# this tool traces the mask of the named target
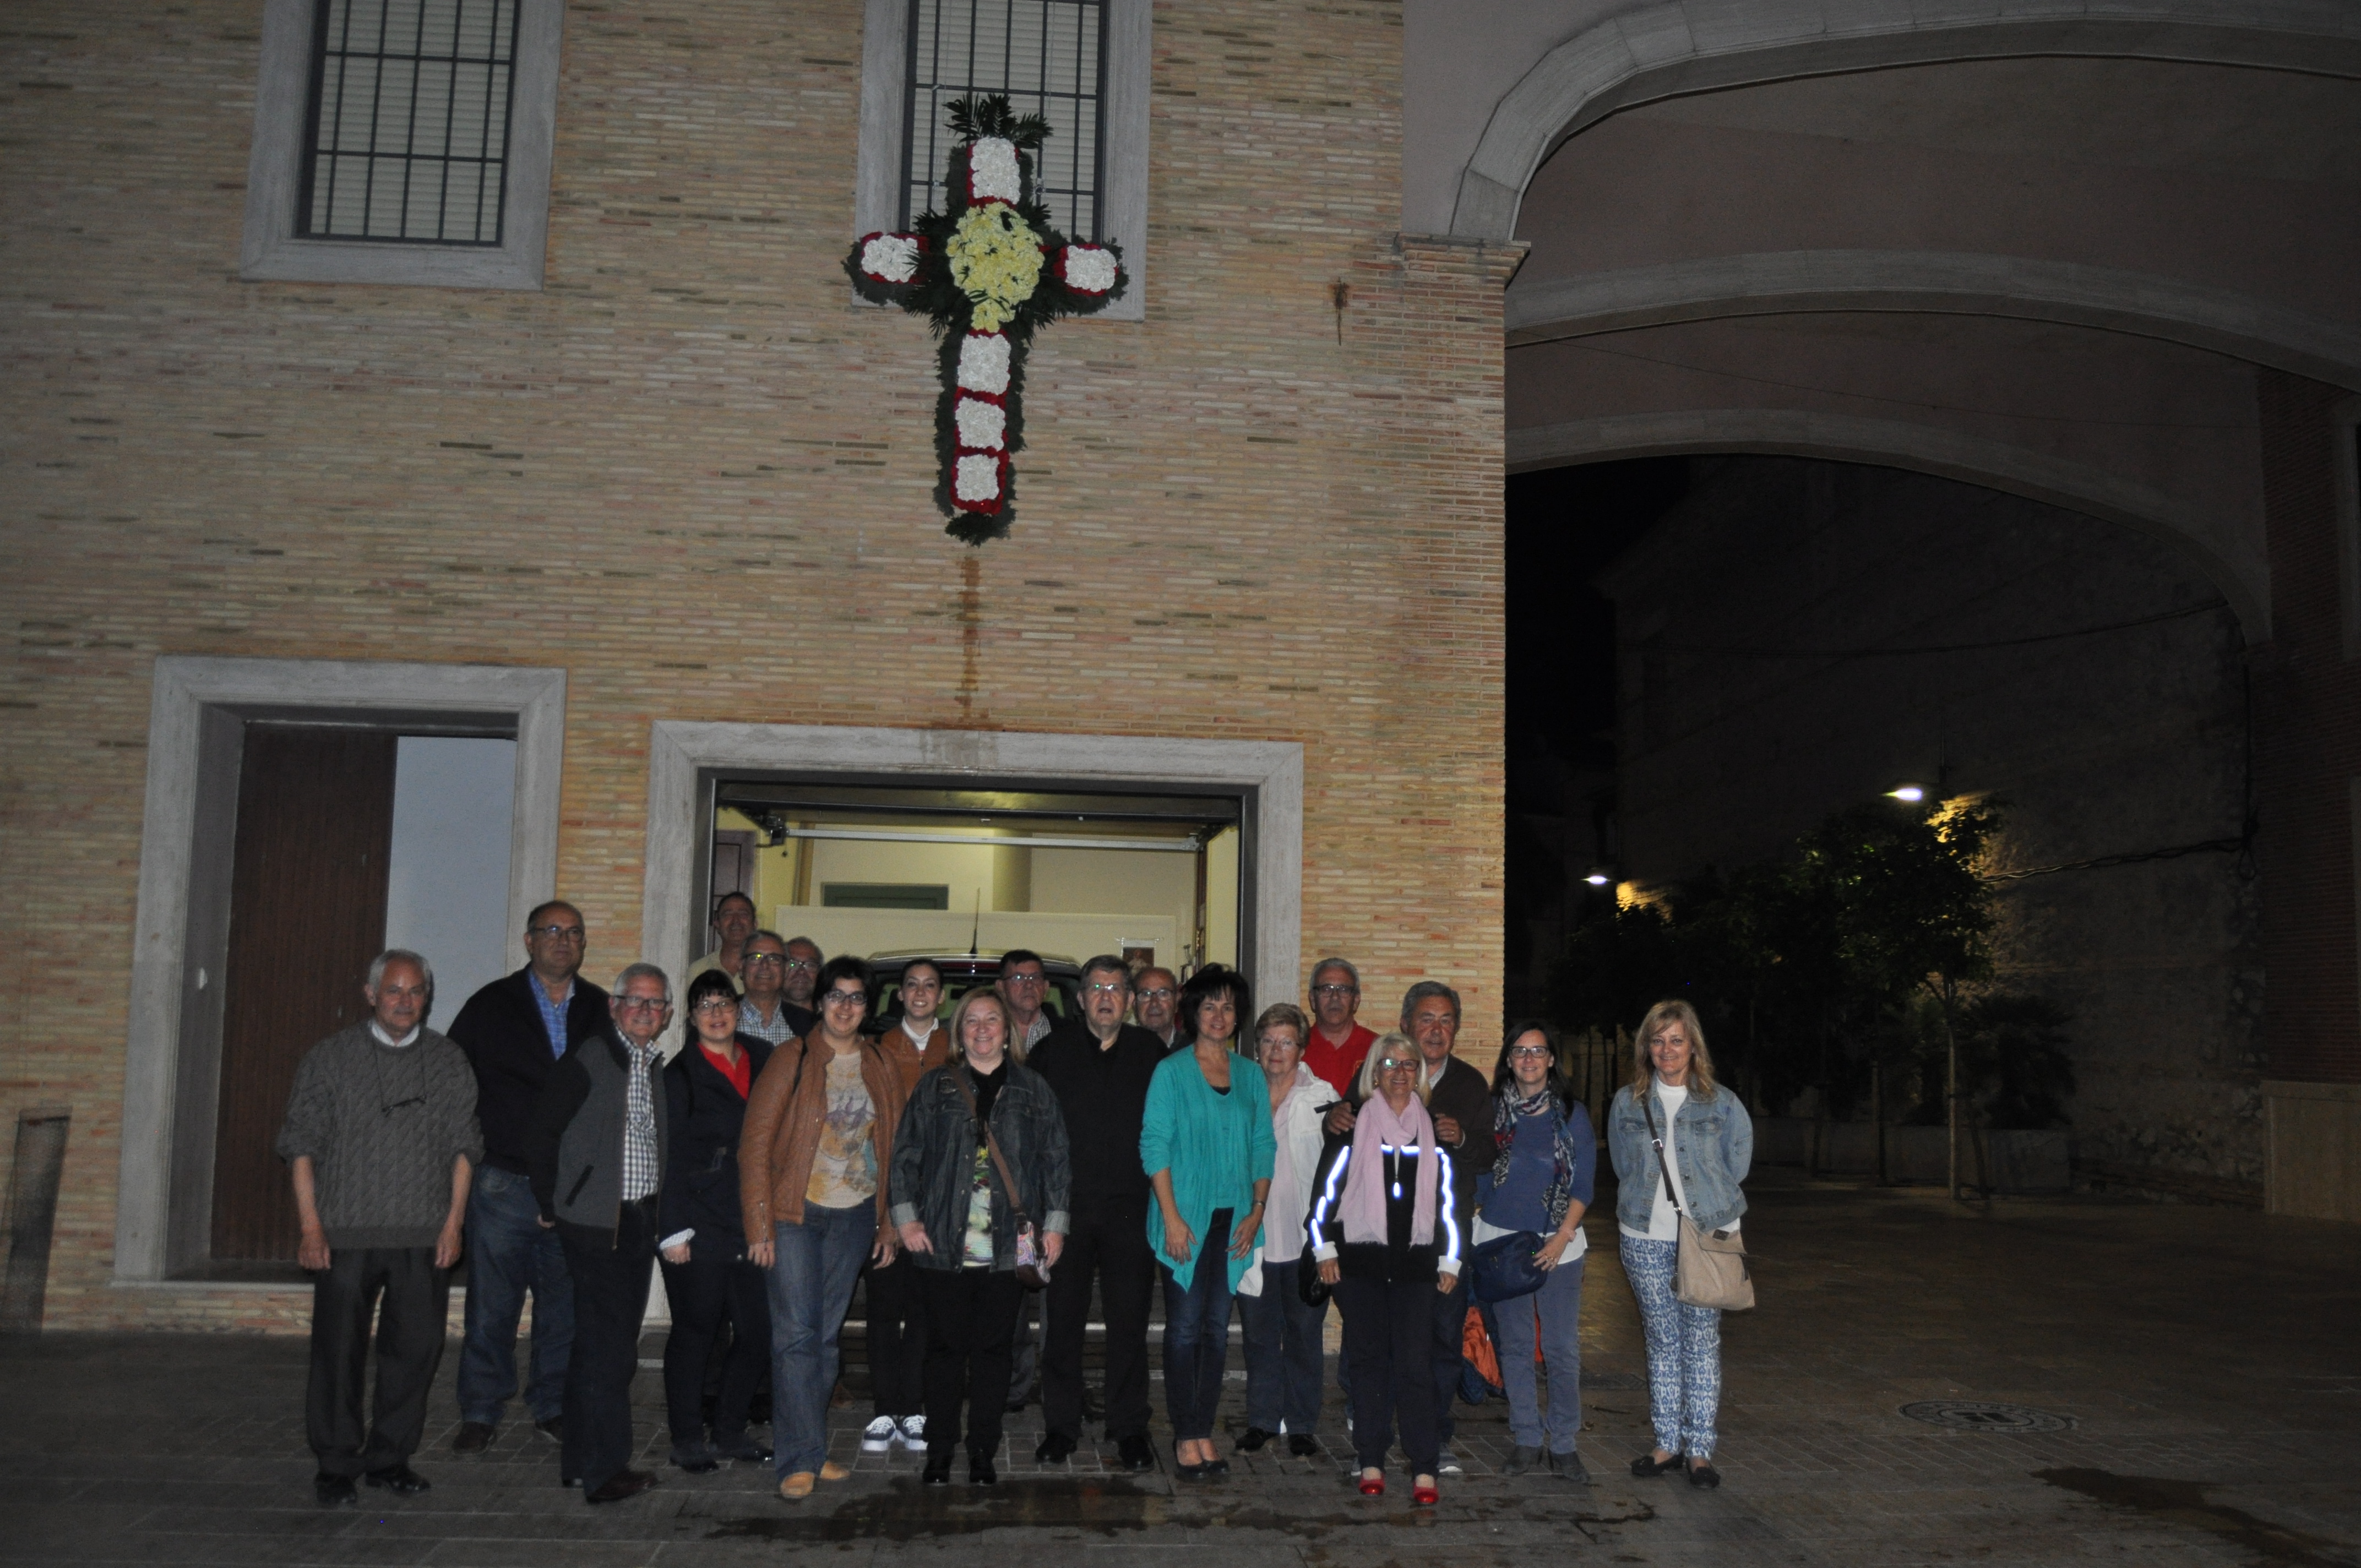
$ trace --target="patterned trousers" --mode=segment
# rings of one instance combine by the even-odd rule
[[[1620,1237],[1620,1258],[1642,1314],[1647,1346],[1652,1421],[1658,1449],[1702,1463],[1713,1454],[1721,1381],[1719,1352],[1720,1311],[1681,1304],[1674,1294],[1678,1242],[1640,1239],[1626,1235]]]

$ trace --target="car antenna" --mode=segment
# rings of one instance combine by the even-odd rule
[[[980,938],[980,916],[981,889],[980,884],[975,893],[974,922],[972,930],[971,950],[968,956],[972,959],[978,957]]]

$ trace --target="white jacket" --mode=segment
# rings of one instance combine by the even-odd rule
[[[1298,1256],[1303,1249],[1305,1219],[1311,1205],[1312,1188],[1323,1146],[1323,1124],[1327,1110],[1338,1098],[1333,1088],[1299,1062],[1294,1085],[1273,1116],[1277,1140],[1290,1151],[1293,1180],[1283,1189],[1275,1178],[1267,1202],[1265,1230],[1266,1248],[1283,1226],[1292,1237]]]

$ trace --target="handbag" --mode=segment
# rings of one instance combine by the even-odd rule
[[[1676,1190],[1669,1172],[1664,1146],[1653,1119],[1651,1092],[1640,1096],[1668,1198],[1673,1200],[1678,1217],[1678,1247],[1675,1275],[1675,1297],[1683,1304],[1722,1310],[1751,1310],[1756,1303],[1742,1239],[1734,1231],[1703,1231],[1673,1195]]]
[[[1320,1278],[1318,1262],[1308,1246],[1300,1256],[1297,1273],[1297,1287],[1299,1299],[1306,1308],[1323,1309],[1332,1299],[1333,1288]]]
[[[979,1115],[972,1089],[968,1082],[964,1067],[954,1063],[951,1076],[972,1120],[981,1126],[991,1160],[1005,1191],[1016,1226],[1015,1275],[1021,1287],[1033,1290],[1043,1289],[1049,1281],[1050,1268],[1043,1255],[1032,1223],[1022,1205],[1018,1186],[988,1122]]]
[[[1478,1301],[1495,1303],[1513,1299],[1538,1291],[1548,1279],[1548,1271],[1541,1267],[1533,1256],[1543,1244],[1543,1237],[1532,1231],[1519,1231],[1492,1238],[1476,1248],[1470,1257],[1470,1288]]]

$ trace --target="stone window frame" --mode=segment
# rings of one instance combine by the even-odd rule
[[[1100,193],[1103,236],[1121,247],[1130,285],[1124,297],[1082,321],[1144,321],[1148,276],[1148,239],[1149,118],[1153,38],[1153,0],[1104,0],[1104,28],[1105,75],[1101,109],[1104,181]],[[866,0],[852,236],[900,228],[906,113],[909,96],[910,0]]]
[[[162,655],[154,662],[141,851],[129,993],[113,1277],[117,1285],[154,1285],[185,1277],[209,1261],[220,1058],[220,1002],[243,725],[258,718],[513,732],[518,745],[509,896],[511,931],[520,933],[532,906],[555,895],[567,673],[561,668]]]
[[[296,232],[310,101],[310,68],[317,0],[265,0],[253,138],[248,169],[240,277],[247,281],[287,281],[540,291],[544,277],[565,0],[519,0],[500,246],[496,247],[302,237]]]
[[[1301,743],[1013,731],[977,731],[656,720],[651,726],[641,951],[676,978],[702,949],[703,926],[697,908],[698,869],[718,774],[731,772],[846,775],[848,781],[907,783],[918,777],[960,788],[1039,786],[1043,782],[1237,790],[1247,801],[1253,830],[1248,850],[1253,899],[1242,913],[1239,962],[1256,995],[1275,1000],[1301,995],[1303,751]]]

